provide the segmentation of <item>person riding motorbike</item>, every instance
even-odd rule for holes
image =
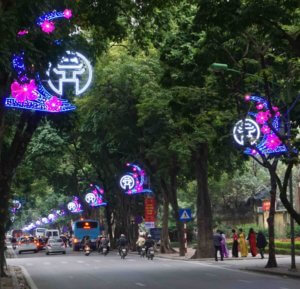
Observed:
[[[153,240],[151,235],[150,234],[147,236],[147,240],[145,241],[146,253],[147,256],[148,250],[149,248],[154,247],[155,243],[155,241]]]
[[[119,253],[121,256],[121,252],[122,248],[126,248],[127,251],[128,241],[124,234],[121,234],[120,237],[117,242]]]
[[[83,241],[83,250],[85,251],[87,247],[91,248],[91,241],[89,237],[90,236],[85,236],[82,241]]]
[[[99,251],[100,252],[104,251],[103,250],[103,248],[107,248],[107,252],[109,252],[109,239],[104,235],[103,235],[100,240]]]
[[[13,249],[16,249],[17,241],[18,240],[14,237],[12,237],[11,242]]]
[[[144,246],[146,241],[144,235],[140,234],[140,235],[136,243],[137,247],[138,254],[142,253],[141,252],[142,247]]]

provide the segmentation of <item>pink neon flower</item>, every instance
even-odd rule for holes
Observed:
[[[270,133],[271,130],[269,126],[265,125],[261,128],[261,132],[264,134],[266,134]]]
[[[254,149],[252,149],[251,152],[252,155],[256,155],[257,153],[258,152]]]
[[[255,107],[259,110],[262,110],[264,107],[265,106],[261,103],[260,103]]]
[[[256,117],[256,122],[260,124],[263,124],[268,121],[269,115],[268,111],[266,112],[259,112]]]
[[[279,108],[274,106],[273,108],[272,106],[272,108],[274,112],[278,112],[279,110]]]
[[[35,85],[35,80],[30,80],[30,82],[29,83],[21,84],[16,81],[13,82],[11,86],[11,90],[12,98],[13,96],[16,100],[17,101],[21,103],[25,102],[27,100],[36,100],[37,98],[38,97],[36,92],[37,88],[36,83]]]
[[[244,101],[250,101],[251,97],[250,95],[245,95],[244,99],[246,100]]]
[[[282,143],[280,139],[275,135],[273,134],[271,134],[267,136],[266,145],[266,147],[272,150],[274,150]]]
[[[29,33],[29,31],[25,29],[26,30],[21,30],[16,34],[19,36],[23,36]]]
[[[65,9],[63,13],[65,18],[68,19],[70,19],[72,16],[72,10],[68,9]]]
[[[49,34],[53,32],[55,29],[55,24],[51,21],[45,20],[41,25],[42,31]]]
[[[46,101],[45,103],[48,111],[53,112],[57,112],[61,111],[62,103],[61,99],[60,101],[56,96],[53,96],[51,99]]]

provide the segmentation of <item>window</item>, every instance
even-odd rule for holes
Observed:
[[[96,222],[87,222],[81,221],[83,222],[78,222],[76,225],[77,228],[80,229],[93,229],[98,228],[98,223]]]

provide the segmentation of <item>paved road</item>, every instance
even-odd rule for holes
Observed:
[[[239,270],[233,266],[222,263],[191,261],[181,261],[156,258],[152,261],[149,261],[131,253],[125,260],[121,260],[119,256],[115,252],[111,252],[108,256],[104,256],[93,253],[89,256],[84,256],[82,252],[67,252],[67,255],[56,255],[46,256],[44,252],[35,254],[29,253],[23,254],[17,258],[8,260],[9,265],[21,265],[25,267],[38,289],[125,289],[145,288],[154,289],[185,289],[183,288],[193,289],[299,289],[299,280],[266,275],[247,272]]]

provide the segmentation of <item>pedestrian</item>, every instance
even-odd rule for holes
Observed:
[[[232,250],[232,256],[237,258],[238,256],[238,234],[237,234],[235,229],[232,229],[233,236],[232,237],[233,241]]]
[[[247,239],[249,243],[250,247],[250,251],[252,255],[252,257],[255,257],[257,255],[256,242],[256,234],[253,228],[250,228],[249,231]]]
[[[243,231],[243,229],[239,229],[239,246],[242,258],[243,257],[247,257],[248,255],[248,249],[246,241],[246,237]]]
[[[222,230],[220,233],[222,238],[221,245],[221,247],[223,254],[224,257],[227,258],[229,257],[229,251],[227,246],[226,237],[226,236]]]
[[[261,259],[264,259],[264,253],[265,247],[266,247],[268,243],[265,236],[262,231],[259,231],[257,235],[257,240],[256,245],[259,250],[261,257]]]
[[[224,257],[221,245],[222,239],[222,237],[219,230],[218,230],[214,233],[213,238],[214,245],[215,251],[215,261],[218,261],[218,250],[220,253],[221,257],[221,261],[223,261],[223,257]]]

